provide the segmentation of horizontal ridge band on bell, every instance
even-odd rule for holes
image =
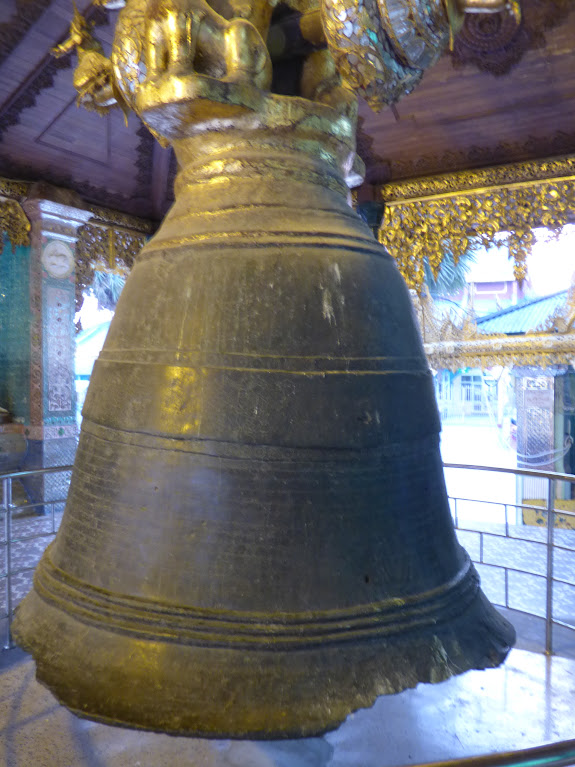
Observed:
[[[468,557],[464,565],[453,579],[432,590],[401,598],[395,598],[345,609],[316,610],[293,613],[263,613],[248,611],[183,607],[150,600],[113,594],[77,580],[53,565],[49,547],[36,572],[34,582],[35,590],[42,599],[55,605],[66,604],[66,611],[82,622],[97,625],[110,631],[135,636],[141,639],[168,641],[183,644],[260,650],[303,649],[317,645],[373,640],[441,623],[463,612],[475,598],[479,590],[479,578]]]
[[[323,472],[325,463],[333,464],[332,471],[337,471],[337,464],[341,464],[343,471],[349,472],[349,463],[359,471],[381,471],[382,463],[392,458],[408,457],[414,461],[439,448],[439,436],[435,433],[422,437],[417,440],[393,443],[384,443],[374,447],[367,447],[360,450],[356,448],[290,447],[276,445],[256,444],[248,445],[241,443],[191,437],[161,436],[143,432],[124,430],[92,422],[84,417],[82,428],[86,434],[101,440],[156,450],[166,450],[192,453],[220,460],[235,460],[247,462],[263,460],[267,463],[283,463],[288,466],[305,463],[307,469],[311,470],[310,464],[318,464],[318,470]]]
[[[191,211],[187,210],[179,215],[172,214],[170,218],[171,223],[183,222],[195,219],[203,221],[210,219],[226,218],[230,215],[250,213],[260,213],[265,211],[274,212],[278,211],[283,213],[291,211],[300,212],[302,207],[301,202],[295,203],[289,201],[265,202],[260,201],[247,203],[230,205],[224,208],[200,209]],[[327,206],[314,208],[314,215],[320,215],[333,216],[333,209]],[[341,213],[341,218],[356,222],[356,212],[349,206],[349,212],[345,211]]]
[[[349,357],[345,356],[337,357],[330,355],[274,355],[261,352],[220,352],[195,349],[183,350],[179,348],[104,348],[99,355],[98,360],[112,362],[178,366],[185,367],[255,370],[290,372],[303,375],[352,373],[361,374],[417,374],[429,376],[430,371],[425,358],[420,355],[414,356]]]
[[[147,248],[138,255],[138,263],[142,263],[151,258],[160,250],[175,248],[182,245],[193,244],[195,248],[203,244],[213,250],[215,240],[220,249],[247,250],[257,247],[276,246],[280,238],[282,249],[293,247],[298,249],[307,248],[323,249],[336,248],[351,250],[354,255],[360,253],[378,259],[392,259],[386,251],[376,247],[377,243],[367,237],[352,237],[340,233],[322,232],[307,233],[282,230],[264,232],[254,227],[253,229],[230,231],[191,233],[179,237],[171,236],[160,238],[157,234]],[[167,259],[178,259],[178,252],[162,254],[162,257]],[[268,251],[262,251],[262,257],[269,257]]]
[[[83,414],[89,421],[125,431],[143,432],[161,437],[168,436],[293,447],[350,448],[363,449],[381,444],[411,441],[440,430],[430,373],[389,374],[378,372],[338,372],[333,374],[239,369],[203,368],[131,364],[99,359],[94,366],[91,386],[84,404]],[[418,403],[417,416],[400,421],[386,405],[405,393]],[[138,406],[126,407],[123,397],[126,391]],[[109,398],[107,402],[96,395],[102,387],[107,387]]]
[[[293,161],[277,158],[273,160],[261,161],[261,155],[251,160],[246,159],[236,160],[228,158],[224,160],[213,160],[199,167],[189,167],[178,176],[177,186],[188,193],[209,184],[229,184],[231,179],[235,183],[238,176],[241,183],[257,178],[273,177],[274,181],[281,182],[283,176],[291,183],[303,182],[301,183],[319,185],[343,195],[347,195],[348,189],[339,172],[332,171],[327,164],[312,163],[306,164],[300,163],[294,168]]]

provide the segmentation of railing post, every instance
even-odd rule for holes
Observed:
[[[553,654],[553,562],[554,530],[555,516],[554,511],[555,489],[555,479],[548,478],[548,485],[547,510],[547,546],[546,599],[546,626],[545,651],[547,655]]]
[[[12,519],[11,515],[12,497],[12,477],[3,478],[3,494],[5,517],[5,532],[6,548],[5,552],[6,574],[6,602],[7,622],[4,649],[10,649],[12,646],[11,632],[12,610],[11,559]]]

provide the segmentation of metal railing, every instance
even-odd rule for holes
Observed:
[[[553,654],[553,628],[558,625],[575,631],[575,529],[565,533],[556,529],[556,517],[559,512],[563,518],[572,519],[575,527],[575,511],[556,508],[556,492],[558,483],[563,481],[575,486],[575,475],[516,468],[504,468],[462,464],[444,463],[444,469],[452,469],[493,472],[547,481],[547,491],[544,505],[533,505],[528,502],[514,503],[498,501],[480,500],[449,495],[456,530],[479,534],[479,556],[470,555],[475,564],[500,569],[504,575],[504,601],[491,594],[487,595],[493,603],[509,609],[518,609],[509,603],[509,573],[522,573],[535,578],[545,579],[545,607],[544,614],[545,624],[545,653]],[[534,568],[523,570],[508,563],[486,562],[484,556],[484,542],[486,537],[507,539],[528,544],[525,548],[540,547],[545,550],[545,575],[535,572]],[[462,503],[504,508],[504,521],[479,528],[465,525],[458,510]],[[572,590],[573,611],[571,623],[554,617],[554,597],[556,584],[560,584]],[[510,507],[521,513],[529,510],[543,514],[545,534],[537,538],[538,529],[528,525],[509,524],[509,512]],[[563,552],[573,560],[573,580],[555,577],[554,572],[555,552]],[[570,538],[562,543],[556,541],[558,534]],[[528,614],[538,614],[525,610],[519,610]],[[521,530],[525,531],[524,538],[519,534]]]
[[[2,489],[2,502],[0,506],[0,530],[3,522],[3,539],[0,538],[0,582],[4,579],[4,605],[0,604],[0,626],[5,622],[3,649],[9,649],[14,646],[11,637],[11,626],[14,609],[14,601],[13,586],[15,578],[33,572],[37,563],[20,566],[14,565],[13,558],[14,546],[20,548],[35,541],[46,539],[45,545],[38,547],[43,550],[57,532],[57,522],[56,517],[57,509],[65,504],[66,496],[52,500],[43,500],[33,503],[28,502],[18,505],[13,504],[13,484],[15,480],[39,479],[49,475],[71,472],[73,466],[61,466],[36,470],[22,471],[0,474],[0,481]],[[40,532],[26,530],[26,519],[44,522]],[[29,515],[26,517],[19,517],[23,514]],[[45,514],[48,507],[50,514]],[[15,533],[15,525],[19,528]],[[2,551],[4,555],[2,564]]]
[[[445,469],[454,469],[504,473],[547,480],[547,497],[545,506],[480,500],[473,498],[449,496],[456,529],[461,533],[469,533],[479,536],[479,544],[474,551],[467,547],[472,559],[480,568],[484,566],[502,571],[504,578],[504,599],[498,599],[496,594],[487,593],[492,602],[505,608],[518,609],[509,601],[509,574],[521,573],[545,580],[545,614],[539,616],[545,618],[545,651],[550,655],[553,651],[553,627],[560,626],[575,630],[575,575],[572,580],[557,577],[554,573],[554,556],[559,550],[572,561],[575,573],[575,530],[569,532],[574,544],[557,542],[558,532],[555,528],[556,507],[555,500],[557,482],[575,483],[575,476],[571,475],[522,469],[513,469],[448,463],[443,465]],[[0,524],[3,520],[3,541],[0,533],[0,581],[5,580],[4,605],[0,604],[0,624],[4,622],[4,650],[12,647],[10,629],[14,608],[14,579],[33,571],[37,563],[13,565],[13,548],[45,540],[44,548],[56,534],[61,510],[65,502],[65,497],[33,504],[13,505],[13,481],[72,471],[71,465],[37,470],[0,474],[2,490],[2,503],[0,507]],[[485,541],[491,539],[509,539],[541,547],[545,552],[545,574],[539,574],[530,569],[522,569],[509,562],[485,561]],[[504,508],[504,523],[477,528],[466,524],[460,511],[463,503]],[[553,617],[553,603],[556,583],[573,590],[573,623]],[[509,518],[509,508],[520,510],[530,509],[544,514],[546,533],[532,526],[511,524]],[[34,514],[34,508],[49,509],[51,514],[33,518],[49,522],[38,532],[27,530],[25,521],[18,517],[23,513]],[[562,516],[575,518],[575,512],[560,510]],[[1,556],[4,549],[4,568]],[[527,610],[522,610],[528,614],[536,614]],[[525,530],[525,538],[519,534]]]
[[[497,753],[418,765],[416,767],[568,767],[575,764],[575,739],[511,752]]]

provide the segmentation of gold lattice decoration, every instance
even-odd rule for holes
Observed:
[[[496,365],[541,367],[545,368],[551,365],[575,365],[575,282],[567,292],[566,301],[542,323],[525,333],[508,335],[504,334],[488,334],[481,331],[473,317],[465,315],[461,318],[442,312],[425,289],[419,295],[415,289],[411,290],[413,303],[428,361],[432,368],[456,370],[464,367],[485,369]]]
[[[92,283],[94,271],[105,271],[127,277],[132,267],[136,257],[146,242],[147,236],[141,232],[129,231],[91,222],[79,228],[76,250],[76,308],[80,309],[83,299],[83,293]]]
[[[424,260],[428,260],[432,272],[436,278],[445,254],[451,252],[455,264],[474,242],[484,247],[506,246],[514,265],[515,278],[520,281],[526,277],[526,260],[535,239],[533,228],[546,227],[552,234],[558,234],[564,225],[575,220],[575,156],[547,161],[523,163],[495,168],[457,173],[391,184],[382,188],[381,195],[386,207],[379,239],[394,257],[409,287],[421,292],[424,281]]]
[[[7,235],[13,249],[19,246],[25,246],[30,244],[30,224],[20,204],[16,200],[6,199],[0,199],[0,232]]]

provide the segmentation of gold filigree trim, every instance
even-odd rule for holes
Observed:
[[[119,227],[148,236],[152,234],[156,231],[158,224],[150,220],[112,210],[107,208],[91,205],[87,208],[93,215],[95,219],[99,222],[117,227]]]
[[[25,199],[28,193],[29,184],[25,182],[15,181],[1,177],[0,178],[0,197],[4,197],[21,201]]]
[[[512,335],[482,333],[474,319],[468,316],[459,319],[442,314],[426,292],[419,296],[415,290],[411,291],[412,298],[424,345],[425,352],[430,366],[435,369],[449,369],[453,371],[463,367],[478,368],[489,368],[497,365],[544,367],[552,365],[575,365],[575,285],[571,285],[565,304],[554,312],[546,321],[528,333]]]
[[[545,227],[556,235],[566,223],[575,220],[575,156],[554,161],[530,163],[466,172],[390,185],[381,189],[381,198],[387,203],[379,239],[395,259],[409,287],[421,292],[424,282],[424,260],[428,261],[433,273],[436,277],[446,252],[451,254],[455,263],[475,243],[487,248],[495,246],[508,248],[509,256],[513,261],[515,278],[520,281],[526,277],[526,260],[535,239],[533,228]]]
[[[127,277],[132,267],[136,257],[147,241],[147,235],[140,231],[122,229],[91,222],[79,228],[76,250],[76,307],[78,311],[82,307],[83,294],[93,281],[94,271],[104,271]],[[118,214],[118,218],[125,222],[133,217]]]
[[[424,347],[430,366],[437,370],[444,369],[455,371],[461,368],[489,368],[495,366],[525,366],[545,368],[552,365],[575,365],[575,334],[564,336],[526,334],[522,336],[484,336],[480,339],[457,342],[425,343]]]
[[[18,246],[26,246],[30,244],[30,224],[19,202],[13,199],[0,199],[0,234],[5,232],[14,250]]]
[[[379,198],[387,204],[409,200],[413,201],[417,198],[427,198],[437,195],[460,194],[466,191],[478,192],[500,186],[530,183],[538,184],[547,179],[561,180],[575,177],[575,155],[528,161],[473,170],[433,175],[389,183],[379,189]]]

